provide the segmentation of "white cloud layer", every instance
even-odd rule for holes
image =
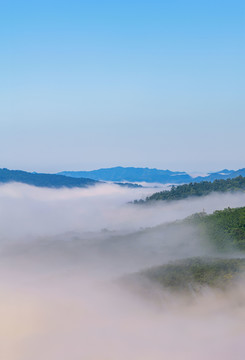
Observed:
[[[141,198],[153,193],[155,189],[144,188],[134,189],[126,188],[113,185],[103,185],[82,189],[44,189],[21,184],[9,184],[0,186],[0,234],[2,238],[22,237],[28,235],[50,235],[70,231],[99,231],[104,228],[120,231],[130,231],[145,227],[154,226],[162,223],[181,219],[195,212],[205,211],[210,212],[230,206],[231,207],[243,206],[245,202],[245,193],[229,194],[216,194],[201,198],[195,198],[169,203],[159,202],[155,205],[144,207],[128,204],[128,202]]]
[[[132,234],[133,230],[161,224],[178,219],[204,209],[209,212],[229,206],[241,206],[245,204],[245,194],[223,194],[169,203],[161,203],[147,207],[135,206],[127,202],[146,195],[153,189],[130,189],[109,185],[86,189],[59,190],[41,189],[18,184],[0,186],[0,230],[1,234],[0,263],[0,353],[3,360],[99,360],[183,360],[230,359],[243,360],[245,348],[244,342],[245,330],[245,302],[244,279],[240,279],[230,291],[207,290],[193,298],[176,297],[153,287],[149,289],[158,301],[152,303],[119,287],[114,281],[120,276],[158,263],[162,263],[182,257],[210,254],[212,250],[204,246],[203,239],[198,238],[194,229],[186,227],[161,227]],[[100,232],[104,227],[118,232]]]

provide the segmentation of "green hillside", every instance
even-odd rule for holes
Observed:
[[[224,179],[218,180],[213,181],[215,182],[202,181],[204,182],[186,184],[177,186],[173,186],[169,192],[167,190],[155,193],[144,200],[137,200],[133,202],[138,204],[161,200],[165,200],[168,201],[185,199],[185,198],[197,196],[198,197],[207,195],[213,192],[220,192],[218,193],[241,191],[245,191],[245,177],[240,176],[232,179],[222,180]]]
[[[232,259],[208,258],[191,258],[177,261],[165,265],[153,267],[131,275],[124,279],[129,284],[142,279],[146,279],[159,284],[163,287],[173,291],[199,291],[204,286],[224,288],[231,284],[235,280],[236,280],[241,273],[245,271],[245,259],[240,258]],[[144,284],[147,288],[147,283]]]
[[[147,297],[148,289],[148,281],[156,283],[172,291],[198,291],[204,286],[223,288],[230,284],[235,283],[236,279],[245,272],[245,207],[231,209],[230,207],[221,211],[216,211],[212,214],[208,215],[204,212],[194,214],[182,221],[177,221],[169,225],[183,230],[185,225],[192,226],[197,229],[196,235],[205,241],[209,247],[212,244],[214,257],[210,256],[185,258],[159,266],[155,266],[127,276],[123,280],[127,286],[139,284],[141,290]]]
[[[231,248],[240,250],[245,251],[245,207],[231,209],[231,207],[221,211],[216,211],[212,214],[208,215],[204,213],[195,214],[186,219],[185,221],[198,225],[202,234],[206,236],[218,249],[227,249]]]

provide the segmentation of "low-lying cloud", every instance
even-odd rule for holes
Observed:
[[[213,255],[213,251],[197,233],[194,227],[163,225],[204,209],[208,212],[227,207],[244,206],[245,194],[212,194],[203,198],[196,198],[168,203],[162,202],[147,206],[132,205],[127,202],[149,195],[154,189],[131,189],[110,185],[105,185],[83,189],[41,189],[20,184],[0,185],[0,233],[1,237],[0,258],[0,353],[3,360],[99,360],[180,360],[233,359],[242,360],[244,356],[245,316],[245,283],[242,277],[233,287],[225,291],[206,289],[200,294],[189,298],[177,297],[160,289],[152,289],[152,294],[156,293],[157,301],[152,303],[120,287],[116,280],[125,274],[151,266],[184,257]],[[158,228],[148,229],[161,224]]]
[[[151,189],[131,189],[108,184],[82,189],[44,189],[21,184],[9,184],[0,186],[0,235],[2,239],[15,237],[19,238],[28,235],[53,235],[60,233],[74,231],[99,231],[103,229],[122,231],[134,231],[138,229],[156,225],[181,219],[193,213],[203,211],[209,212],[227,207],[236,207],[245,205],[245,193],[229,194],[214,194],[201,198],[195,198],[167,203],[168,202],[158,202],[154,205],[142,206],[136,206],[128,202],[147,196],[155,191]]]

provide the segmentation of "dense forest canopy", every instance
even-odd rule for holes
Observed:
[[[192,258],[180,260],[167,264],[150,268],[142,271],[127,278],[129,281],[139,277],[145,278],[158,283],[164,287],[176,291],[184,290],[187,291],[199,291],[202,286],[219,287],[224,288],[229,285],[235,280],[236,280],[240,273],[245,271],[245,259],[239,258],[230,259],[212,258],[199,258]]]
[[[185,184],[177,186],[172,186],[170,191],[166,190],[159,192],[155,193],[144,200],[135,200],[134,203],[138,204],[159,200],[177,200],[184,199],[188,197],[198,196],[198,197],[207,195],[213,192],[226,192],[245,191],[245,177],[239,176],[232,179],[222,180],[216,180],[212,182],[204,181],[199,183],[195,183]]]
[[[231,248],[241,250],[245,250],[245,206],[240,208],[233,208],[235,209],[228,208],[220,211],[216,211],[212,214],[208,215],[204,213],[195,214],[189,217],[184,221],[190,222],[199,226],[203,234],[208,237],[213,244],[219,249],[227,249]]]

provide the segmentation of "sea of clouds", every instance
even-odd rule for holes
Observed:
[[[131,189],[107,184],[84,189],[42,189],[20,184],[8,184],[0,186],[0,352],[3,360],[148,360],[186,360],[243,359],[245,348],[245,283],[242,277],[231,289],[225,291],[206,289],[200,294],[189,297],[176,296],[154,286],[149,289],[158,301],[148,301],[141,295],[122,288],[116,280],[125,275],[155,265],[190,256],[213,255],[213,250],[198,235],[195,228],[184,226],[177,227],[166,224],[203,210],[209,213],[217,209],[245,205],[245,194],[212,194],[203,198],[196,198],[167,203],[161,202],[147,206],[133,205],[131,201],[147,196],[156,190],[148,188]]]

